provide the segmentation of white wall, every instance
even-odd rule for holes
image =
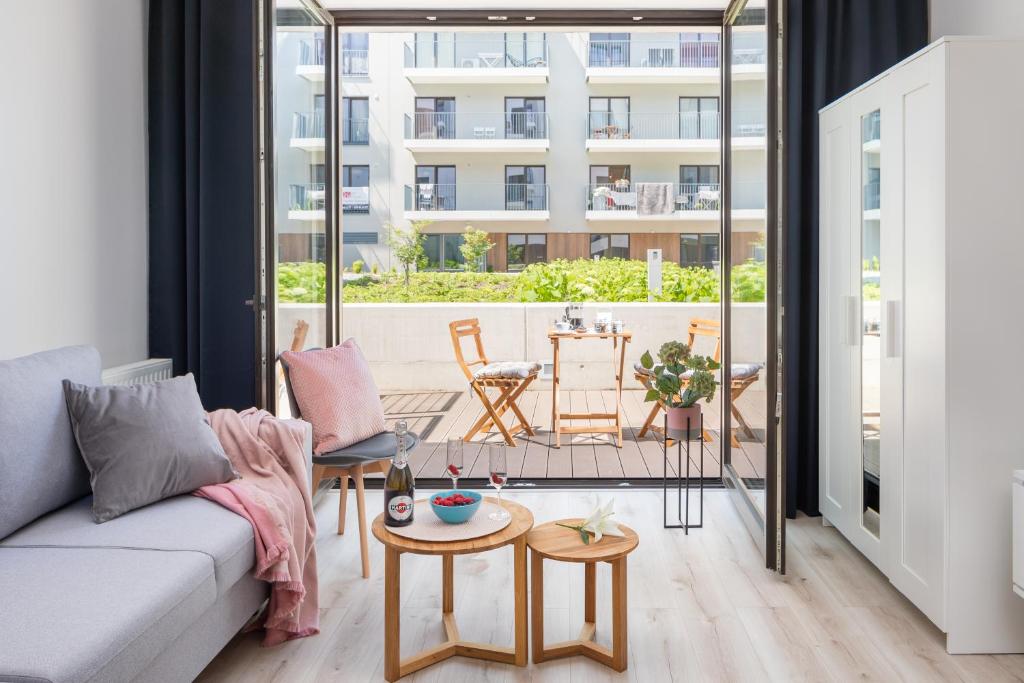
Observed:
[[[945,35],[988,35],[1024,37],[1024,2],[1019,0],[930,0],[930,37],[934,40]]]
[[[0,359],[69,344],[93,344],[100,350],[105,368],[147,357],[147,185],[145,75],[146,0],[53,0],[49,2],[4,2],[0,34],[0,275]]]

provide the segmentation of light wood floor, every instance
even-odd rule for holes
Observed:
[[[644,403],[642,390],[623,391],[624,446],[616,449],[606,434],[563,436],[563,447],[556,450],[550,430],[552,393],[548,390],[526,391],[518,402],[524,414],[537,431],[536,436],[517,436],[517,446],[508,450],[510,476],[517,479],[572,478],[637,479],[663,477],[662,448],[655,434],[649,433],[642,438],[638,435],[652,404]],[[390,423],[398,419],[406,419],[411,429],[421,435],[423,442],[409,457],[418,478],[440,478],[444,476],[446,442],[449,436],[462,436],[483,412],[482,404],[468,392],[434,392],[388,393],[381,398]],[[764,392],[750,389],[739,400],[740,409],[754,430],[754,440],[739,434],[740,448],[733,451],[733,464],[738,474],[745,478],[759,478],[765,470],[764,427]],[[614,410],[614,392],[610,390],[562,390],[562,412],[610,412]],[[704,405],[705,424],[713,440],[705,445],[704,475],[711,478],[720,477],[720,403],[717,399]],[[486,478],[487,458],[481,444],[500,441],[499,434],[495,433],[466,446],[465,461],[467,477]],[[698,466],[699,454],[694,444],[690,453],[694,469]],[[669,475],[675,475],[670,463]]]
[[[820,519],[802,518],[789,524],[789,574],[781,578],[762,569],[758,552],[724,492],[707,494],[706,528],[687,535],[660,527],[661,493],[633,490],[614,493],[618,517],[638,531],[642,542],[629,559],[629,669],[620,675],[580,657],[521,668],[454,658],[402,680],[415,681],[579,681],[587,683],[616,680],[658,683],[669,681],[784,681],[807,680],[999,681],[1024,680],[1024,656],[947,656],[942,635],[833,529],[821,527]],[[353,526],[345,536],[335,536],[337,498],[328,498],[318,507],[321,635],[262,650],[257,634],[240,635],[213,661],[199,680],[228,682],[383,681],[383,546],[371,539],[373,572],[369,580],[359,578],[358,538]],[[455,559],[455,610],[464,637],[503,644],[512,643],[511,548]],[[404,556],[402,569],[403,655],[442,641],[439,558]],[[576,637],[583,614],[583,567],[545,563],[545,629],[550,641]],[[538,522],[589,512],[597,494],[581,491],[513,491],[508,495],[531,508]],[[609,568],[598,568],[598,640],[607,644]],[[383,506],[380,491],[366,492],[370,511]],[[349,524],[355,521],[354,500],[350,495]]]

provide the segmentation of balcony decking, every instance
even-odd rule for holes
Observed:
[[[536,436],[517,436],[517,446],[508,450],[509,476],[514,479],[660,479],[663,471],[663,452],[655,434],[636,437],[651,407],[643,401],[642,390],[625,390],[623,394],[624,444],[621,449],[614,447],[606,436],[575,435],[570,441],[563,435],[563,447],[555,449],[550,431],[551,391],[545,389],[524,392],[519,405],[537,432]],[[467,392],[386,393],[382,398],[390,427],[398,419],[407,419],[411,430],[421,435],[422,443],[409,456],[416,476],[422,479],[444,478],[447,437],[461,436],[483,412],[480,402]],[[574,412],[609,411],[614,408],[613,390],[563,390],[563,409]],[[740,477],[757,478],[764,474],[765,452],[763,444],[739,435],[741,449],[733,449],[733,464]],[[721,475],[719,448],[720,403],[717,398],[710,404],[704,404],[705,425],[712,436],[712,442],[705,445],[704,476],[711,479]],[[487,478],[488,460],[483,444],[501,442],[498,434],[490,434],[465,445],[465,478]],[[764,431],[757,426],[765,424],[763,393],[751,389],[740,398],[740,409],[759,437]],[[694,443],[690,448],[694,471],[700,458]],[[669,463],[669,474],[674,475],[674,465]]]

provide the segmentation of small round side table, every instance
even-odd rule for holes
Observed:
[[[537,663],[570,656],[583,655],[620,672],[627,669],[627,555],[637,547],[639,539],[635,531],[623,525],[618,525],[625,536],[603,536],[600,542],[583,543],[578,532],[556,524],[579,525],[582,519],[567,519],[543,524],[534,528],[527,536],[527,544],[531,552],[531,617],[533,662]],[[585,605],[584,624],[578,639],[546,647],[544,643],[543,590],[543,559],[585,564]],[[612,650],[593,642],[596,631],[596,562],[608,562],[612,568]]]
[[[500,504],[513,516],[510,524],[500,531],[481,537],[460,541],[432,542],[409,539],[390,532],[383,522],[383,513],[372,524],[373,535],[385,546],[384,657],[384,676],[389,683],[454,655],[521,666],[527,666],[527,563],[526,534],[533,525],[533,516],[525,506],[504,499]],[[502,647],[489,644],[468,642],[461,638],[454,616],[454,589],[453,566],[454,555],[484,552],[507,545],[514,546],[514,647]],[[442,556],[442,620],[446,635],[446,642],[404,659],[400,657],[400,556],[405,553]],[[426,500],[416,502],[418,514],[430,514]],[[487,501],[498,504],[498,500],[488,497]]]

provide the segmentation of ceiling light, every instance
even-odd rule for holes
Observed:
[[[526,16],[525,19],[527,21],[534,21],[536,17],[532,16]]]
[[[488,21],[507,21],[508,17],[507,16],[497,15],[492,15],[487,17]]]
[[[428,16],[427,15],[426,20],[431,21],[436,21],[438,17],[434,16]]]
[[[642,16],[633,16],[632,19],[634,21],[642,21],[644,17]]]

